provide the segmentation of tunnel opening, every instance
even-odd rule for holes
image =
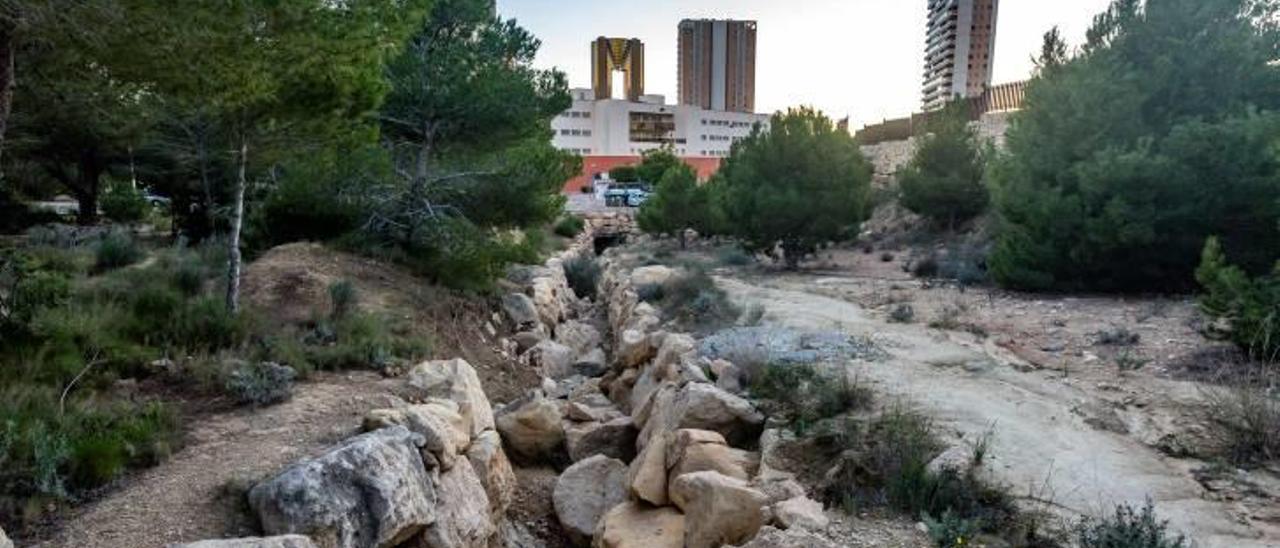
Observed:
[[[597,256],[602,255],[607,249],[625,244],[627,240],[627,233],[618,232],[616,233],[597,234],[593,239],[593,245],[594,251]]]

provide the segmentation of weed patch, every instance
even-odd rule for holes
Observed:
[[[771,363],[750,375],[750,390],[753,396],[766,400],[767,406],[788,418],[794,430],[804,432],[821,420],[831,418],[848,411],[866,409],[871,405],[873,395],[869,389],[844,374],[828,375],[809,365]]]
[[[1168,532],[1168,522],[1157,520],[1152,503],[1149,499],[1141,509],[1135,509],[1127,505],[1121,505],[1116,508],[1113,514],[1099,519],[1084,519],[1077,525],[1076,536],[1081,548],[1187,548],[1191,546],[1184,536]]]

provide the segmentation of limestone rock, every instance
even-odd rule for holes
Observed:
[[[308,537],[300,535],[286,535],[266,538],[248,538],[217,540],[208,540],[184,544],[170,544],[166,548],[316,548],[315,544]],[[2,532],[0,532],[0,548],[13,548],[12,543],[7,544]]]
[[[643,332],[633,329],[628,329],[621,332],[615,350],[615,359],[623,368],[632,368],[637,367],[651,359],[656,351],[650,343],[649,336]]]
[[[631,417],[620,417],[608,422],[590,422],[569,425],[565,430],[567,450],[571,460],[576,462],[595,455],[602,455],[628,462],[634,458],[635,454],[636,437],[638,432]]]
[[[769,478],[758,476],[752,485],[766,495],[769,504],[776,504],[794,498],[807,496],[805,489],[801,484],[791,477],[776,476]]]
[[[495,519],[504,515],[513,500],[517,482],[514,471],[503,449],[500,435],[495,431],[486,431],[475,439],[468,450],[467,457],[485,491],[489,502],[491,514]]]
[[[680,392],[674,383],[665,383],[638,409],[633,409],[633,416],[641,432],[637,439],[637,448],[643,451],[652,438],[662,436],[679,428],[678,410],[675,403]]]
[[[424,440],[423,449],[431,454],[437,464],[445,470],[452,468],[459,452],[470,444],[470,433],[466,430],[467,426],[457,412],[443,405],[415,405],[403,408],[373,410],[366,414],[363,423],[364,431],[370,432],[397,425],[405,427],[414,433],[422,436]]]
[[[555,340],[560,343],[572,349],[578,354],[583,354],[600,345],[602,341],[602,337],[599,331],[593,326],[577,321],[570,321],[555,327]]]
[[[668,430],[674,430],[678,428],[709,430],[721,433],[732,446],[749,445],[758,439],[765,417],[748,401],[709,384],[693,383],[684,386],[676,397],[671,413],[656,427]],[[645,430],[650,431],[651,424],[645,424]]]
[[[686,522],[684,515],[670,507],[649,507],[643,503],[633,502],[626,502],[611,509],[600,521],[595,533],[594,548],[683,548]]]
[[[600,455],[596,455],[572,465],[558,478],[553,494],[553,502],[558,519],[577,545],[588,545],[600,518],[612,508],[626,501],[627,493],[625,486],[626,466],[622,461]]]
[[[774,521],[784,529],[799,528],[814,530],[822,530],[828,526],[829,520],[825,514],[822,504],[807,497],[800,496],[778,503],[773,506]]]
[[[627,475],[627,485],[631,492],[639,499],[647,502],[656,506],[662,506],[668,503],[666,459],[666,436],[664,435],[651,440],[631,463]]]
[[[506,444],[518,455],[527,459],[538,459],[552,456],[560,451],[564,444],[565,436],[560,408],[552,401],[541,397],[537,397],[518,405],[509,406],[497,420],[497,429]]]
[[[418,446],[422,439],[400,425],[354,437],[319,457],[296,463],[279,475],[252,488],[248,495],[249,503],[266,533],[273,535],[296,533],[310,536],[318,545],[342,548],[363,548],[395,546],[413,537],[440,518],[436,488],[424,465]]]
[[[490,510],[491,505],[481,481],[468,459],[460,459],[454,468],[438,476],[438,519],[424,531],[419,543],[422,548],[487,548],[496,531]]]
[[[668,267],[660,265],[652,265],[638,268],[632,271],[631,278],[632,285],[637,288],[648,285],[661,285],[667,282],[674,274],[674,270]]]
[[[551,277],[540,277],[532,280],[529,290],[540,320],[545,326],[556,326],[565,318],[565,311],[563,293],[569,291],[567,285],[560,283]]]
[[[561,379],[572,375],[572,367],[576,354],[570,347],[551,340],[544,340],[537,344],[526,353],[529,363],[534,368],[542,375],[556,379]]]
[[[582,354],[574,360],[572,367],[572,371],[577,374],[592,378],[601,376],[608,372],[607,358],[603,349],[595,347]]]
[[[430,361],[415,366],[408,374],[408,383],[413,390],[423,398],[440,398],[454,401],[458,405],[460,415],[470,424],[472,437],[495,427],[491,404],[484,392],[478,376],[473,367],[461,358],[453,360]]]
[[[673,502],[683,511],[687,518],[685,544],[686,548],[715,548],[725,544],[738,545],[752,539],[763,525],[766,499],[763,493],[749,487],[745,482],[713,471],[688,474],[678,477],[670,487],[670,495]]]
[[[2,528],[0,528],[0,548],[14,548],[13,542],[8,538],[6,534]],[[300,546],[296,548],[306,548]]]
[[[526,295],[519,293],[510,293],[502,298],[502,310],[516,331],[524,331],[536,329],[540,326],[538,311],[532,299]]]
[[[524,331],[511,336],[516,346],[516,354],[522,355],[538,344],[547,339],[546,335],[537,331]]]
[[[800,529],[782,530],[771,527],[763,527],[753,541],[741,546],[744,548],[840,548],[840,546],[827,539]]]
[[[588,402],[574,401],[570,401],[565,407],[565,417],[571,421],[582,422],[608,422],[625,416],[605,398],[605,405],[592,405]]]
[[[756,458],[749,452],[729,447],[723,436],[715,432],[700,430],[683,429],[675,432],[668,443],[666,459],[669,485],[681,475],[705,471],[715,471],[727,476],[745,481],[749,480],[757,465]]]
[[[663,338],[653,362],[653,368],[660,380],[674,380],[676,369],[685,355],[694,352],[697,343],[691,336],[684,334],[669,334]]]

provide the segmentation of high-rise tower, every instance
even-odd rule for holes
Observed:
[[[753,21],[705,20],[684,20],[679,25],[678,63],[679,103],[711,110],[739,112],[753,112],[755,107],[757,23]]]
[[[940,108],[956,97],[974,97],[982,94],[991,84],[999,0],[928,0],[928,18],[924,69],[923,106],[926,111]]]
[[[609,38],[601,37],[592,43],[593,88],[596,100],[611,99],[614,71],[622,71],[624,75],[624,93],[628,101],[637,102],[644,94],[644,45],[639,39]]]

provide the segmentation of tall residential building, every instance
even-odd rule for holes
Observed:
[[[637,102],[644,94],[644,45],[639,39],[609,38],[601,37],[592,43],[592,51],[593,89],[595,97],[602,99],[612,99],[613,76],[616,71],[624,72],[624,93],[628,101]]]
[[[928,0],[928,21],[924,69],[923,106],[926,111],[938,109],[956,97],[974,97],[982,94],[991,84],[998,10],[998,0]]]
[[[679,24],[678,65],[678,88],[679,104],[699,107],[712,111],[754,112],[755,96],[757,23],[753,21],[705,20],[684,20]]]

